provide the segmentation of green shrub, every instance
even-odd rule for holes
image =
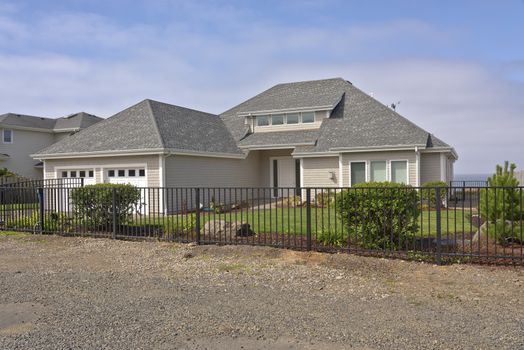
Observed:
[[[365,249],[381,249],[388,248],[393,249],[403,246],[408,239],[412,238],[418,229],[418,217],[420,213],[418,205],[418,194],[416,190],[408,185],[385,182],[373,182],[356,185],[352,188],[343,191],[337,195],[337,210],[346,229]]]
[[[520,220],[521,213],[521,189],[518,188],[519,184],[518,180],[514,176],[514,172],[516,165],[512,163],[510,166],[507,160],[503,168],[499,165],[496,166],[496,172],[493,176],[488,178],[488,189],[482,189],[480,192],[480,211],[481,217],[493,223],[499,220],[508,220],[512,221],[516,220]]]
[[[163,229],[164,233],[171,233],[177,235],[182,235],[190,233],[194,231],[196,227],[196,214],[192,213],[193,214],[184,215],[170,216],[163,225]]]
[[[113,224],[113,189],[116,189],[116,200],[115,211],[118,224],[123,224],[132,215],[133,211],[139,203],[141,198],[140,191],[138,188],[130,184],[97,184],[76,188],[72,191],[70,196],[73,206],[73,210],[76,218],[82,221],[84,225],[93,228],[106,227]]]
[[[446,197],[446,193],[447,183],[442,181],[437,181],[433,182],[428,182],[423,184],[420,190],[420,198],[423,205],[427,205],[431,208],[435,208],[437,203],[436,192],[437,187],[441,188],[440,193],[440,204],[442,204]]]
[[[73,219],[69,217],[64,213],[46,213],[44,217],[44,223],[43,232],[69,232],[73,230],[74,226],[72,221]],[[40,216],[38,211],[34,211],[31,215],[23,215],[13,219],[9,218],[6,220],[5,227],[7,228],[20,230],[25,229],[32,231],[40,231]]]
[[[315,196],[315,203],[317,207],[326,207],[334,205],[335,199],[335,195],[334,191],[329,189],[325,190],[320,190],[320,189],[315,192],[317,192]]]
[[[341,247],[347,244],[347,233],[340,227],[335,230],[334,227],[324,227],[317,232],[316,239],[321,243],[328,246]]]
[[[522,229],[520,222],[514,222],[501,220],[497,220],[497,221],[488,227],[488,229],[484,226],[482,227],[482,231],[485,235],[487,232],[489,237],[496,240],[497,243],[504,246],[512,243],[510,242],[515,239],[515,241],[520,242],[520,234]]]

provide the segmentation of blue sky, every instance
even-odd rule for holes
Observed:
[[[495,164],[507,159],[524,168],[524,0],[481,1],[252,1],[81,1],[20,1],[0,0],[0,113],[11,112],[57,117],[79,111],[84,111],[107,117],[145,98],[149,98],[211,112],[218,113],[280,82],[337,77],[344,77],[385,104],[401,101],[398,112],[456,147],[460,157],[456,165],[456,173],[491,172]]]

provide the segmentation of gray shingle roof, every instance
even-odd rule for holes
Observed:
[[[341,148],[355,149],[362,148],[371,148],[389,146],[396,147],[407,146],[450,147],[450,146],[355,87],[351,83],[340,78],[278,85],[231,109],[220,115],[235,138],[242,145],[249,145],[249,140],[254,140],[253,145],[265,142],[261,140],[267,133],[254,134],[247,136],[248,128],[244,124],[244,112],[260,105],[270,106],[269,96],[275,98],[280,109],[297,107],[296,101],[306,101],[321,88],[323,92],[322,96],[338,97],[340,101],[333,110],[330,118],[323,121],[318,133],[317,141],[314,148],[310,147],[296,149],[294,153],[305,152],[324,152]],[[268,133],[271,141],[276,144],[281,143],[289,144],[291,140],[300,140],[308,137],[309,131],[297,131],[292,139],[288,139],[288,135],[284,133]],[[278,136],[282,136],[282,140],[278,140]],[[286,105],[288,95],[290,99]],[[304,134],[301,139],[300,133]]]
[[[37,153],[37,155],[70,153],[139,150],[157,150],[166,148],[202,152],[213,152],[242,154],[221,120],[215,115],[150,100],[145,100],[124,110],[105,120],[66,138]]]
[[[0,115],[0,124],[7,126],[42,129],[52,131],[58,131],[61,129],[82,129],[92,125],[104,119],[84,112],[83,112],[81,112],[66,117],[56,118],[57,119],[9,113]]]
[[[103,120],[103,118],[90,114],[84,112],[80,112],[68,116],[56,119],[56,124],[55,122],[54,130],[67,129],[81,129],[86,128],[98,122]]]
[[[6,114],[0,115],[0,124],[7,126],[19,127],[36,128],[43,129],[52,130],[54,126],[56,121],[55,119],[33,116],[16,114],[12,113],[8,113]]]
[[[308,144],[314,145],[319,135],[319,130],[301,130],[299,131],[290,131],[268,132],[262,132],[250,134],[238,142],[240,147],[245,146],[289,145]]]

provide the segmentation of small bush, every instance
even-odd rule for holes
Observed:
[[[489,226],[487,230],[485,226],[482,227],[482,231],[484,234],[488,233],[489,238],[495,239],[498,244],[505,246],[511,244],[514,240],[516,244],[517,243],[523,243],[520,240],[521,226],[520,222],[514,222],[501,220],[497,220],[497,222]]]
[[[347,233],[343,232],[342,226],[336,230],[332,227],[326,227],[320,229],[317,233],[316,238],[319,242],[327,246],[341,247],[347,244]]]
[[[480,213],[483,218],[493,223],[499,220],[509,221],[519,220],[522,214],[521,199],[521,192],[523,190],[518,188],[519,184],[518,180],[514,177],[515,164],[509,165],[506,160],[504,167],[497,165],[496,172],[493,176],[488,178],[488,189],[482,189],[480,192]]]
[[[446,197],[446,191],[448,184],[442,181],[436,181],[434,182],[428,182],[423,184],[420,190],[420,197],[422,204],[431,208],[435,208],[437,203],[436,192],[437,187],[441,188],[440,193],[440,204],[442,204]]]
[[[141,199],[140,190],[136,187],[130,184],[95,184],[73,189],[71,193],[71,198],[74,213],[77,219],[82,220],[86,226],[93,228],[107,227],[112,224],[113,218],[113,189],[116,189],[116,202],[115,211],[118,224],[123,224],[129,218]]]
[[[328,189],[326,190],[317,190],[317,192],[315,198],[315,205],[318,207],[326,207],[334,205],[336,196],[333,190]]]
[[[418,231],[418,217],[420,213],[418,206],[418,194],[416,190],[408,185],[385,182],[372,182],[357,185],[352,188],[343,191],[336,196],[338,213],[348,232],[366,249],[394,249],[402,246]]]
[[[182,235],[190,233],[194,231],[196,227],[196,214],[189,214],[187,215],[183,215],[173,216],[169,217],[163,225],[163,229],[164,233],[171,233],[175,235]]]

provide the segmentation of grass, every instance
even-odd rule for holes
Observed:
[[[38,209],[39,205],[38,203],[17,203],[13,204],[0,204],[0,212],[2,211],[19,210]]]
[[[240,221],[249,223],[254,231],[258,233],[281,233],[295,235],[305,235],[307,231],[306,214],[306,209],[301,207],[294,208],[251,209],[218,214],[214,213],[202,213],[201,222],[202,228],[207,221],[222,220],[227,222]],[[456,233],[475,233],[477,228],[470,223],[470,216],[476,211],[467,209],[463,211],[450,209],[441,211],[441,231],[443,237]],[[333,208],[311,208],[311,228],[313,235],[325,232],[341,232],[343,228],[340,218]],[[189,220],[183,215],[173,215],[166,217],[160,217],[138,218],[134,223],[140,225],[146,224],[163,226],[170,232],[177,224],[183,226]],[[419,228],[417,236],[435,237],[437,233],[437,227],[436,212],[424,210],[418,220]]]
[[[30,235],[29,233],[12,231],[0,231],[0,237],[8,237],[19,238],[26,237]]]

